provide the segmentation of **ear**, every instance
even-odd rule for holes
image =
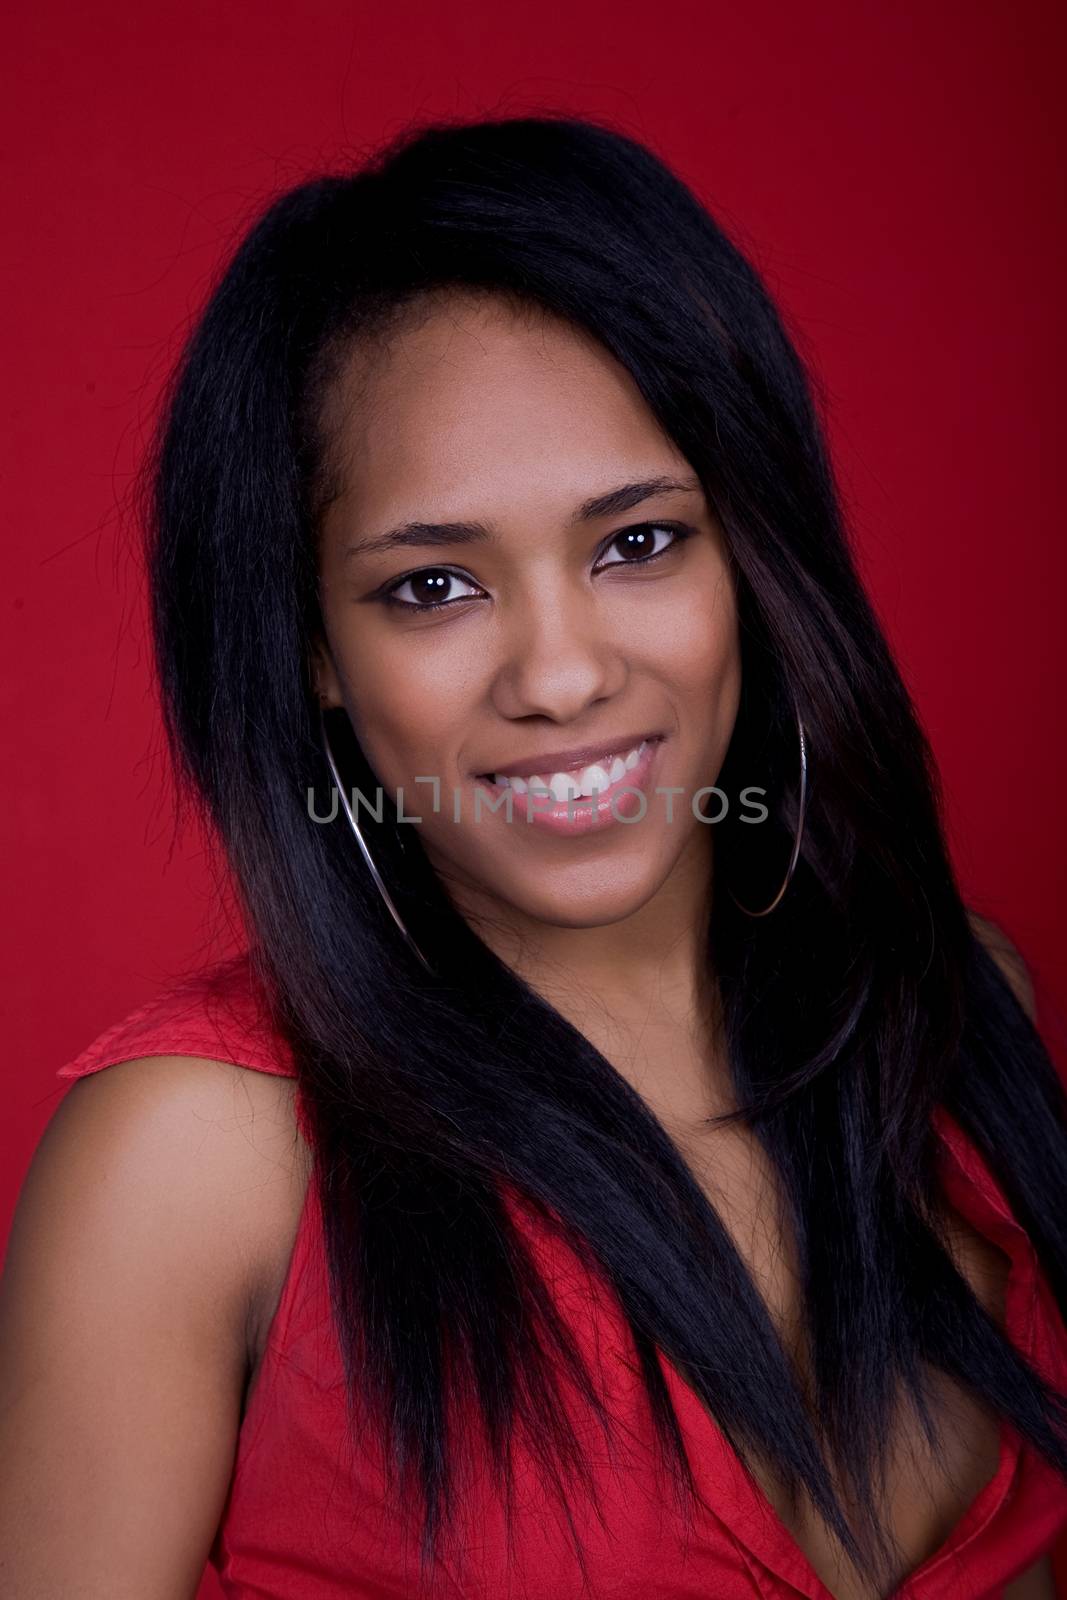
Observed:
[[[324,638],[320,635],[313,639],[310,652],[310,665],[313,689],[321,705],[326,709],[338,707],[343,704],[340,682],[330,649]]]

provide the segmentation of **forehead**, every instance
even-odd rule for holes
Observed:
[[[445,511],[470,512],[472,496],[487,504],[527,494],[544,511],[554,500],[569,509],[595,486],[685,466],[684,458],[660,428],[627,370],[592,336],[541,307],[491,295],[452,291],[430,296],[400,316],[383,335],[351,352],[331,421],[334,462],[345,510],[376,521]]]

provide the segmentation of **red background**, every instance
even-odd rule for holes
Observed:
[[[129,488],[159,385],[215,268],[259,202],[320,166],[336,167],[420,116],[510,114],[557,108],[607,119],[652,144],[689,181],[754,259],[827,388],[833,443],[864,573],[932,738],[944,781],[953,851],[967,895],[1017,941],[1035,977],[1042,1025],[1062,1068],[1067,1066],[1065,852],[1061,837],[1064,544],[1061,500],[1064,240],[1062,193],[1063,57],[1060,8],[1040,3],[793,3],[669,0],[640,11],[592,0],[548,4],[352,7],[332,1],[77,6],[46,0],[8,20],[3,117],[4,308],[8,321],[2,673],[8,804],[3,809],[5,1094],[0,1229],[58,1093],[55,1069],[187,963],[221,948],[227,930],[196,839],[174,840],[148,657]]]

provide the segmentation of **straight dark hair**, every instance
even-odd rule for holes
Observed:
[[[613,1436],[609,1410],[513,1216],[509,1198],[565,1243],[616,1299],[630,1332],[668,1477],[688,1518],[699,1495],[659,1358],[662,1354],[693,1389],[743,1463],[768,1461],[793,1495],[803,1489],[858,1568],[884,1587],[901,1559],[876,1503],[896,1399],[911,1396],[932,1448],[939,1437],[922,1385],[926,1367],[951,1375],[1067,1476],[1067,1399],[1044,1382],[971,1291],[940,1234],[932,1108],[943,1103],[988,1160],[1031,1239],[1061,1311],[1067,1313],[1067,1111],[1063,1087],[1038,1032],[971,923],[947,853],[938,778],[925,735],[853,564],[811,379],[758,274],[693,193],[643,144],[600,124],[553,115],[417,127],[350,172],[313,178],[286,192],[254,219],[218,279],[170,381],[143,477],[155,651],[178,787],[219,840],[238,890],[254,967],[294,1053],[313,1146],[352,1437],[370,1422],[384,1446],[400,1506],[417,1511],[427,1572],[453,1526],[464,1419],[476,1418],[511,1513],[511,1444],[518,1433],[563,1504],[594,1481],[563,1402],[565,1389]],[[697,471],[726,536],[741,616],[743,695],[720,783],[765,783],[772,815],[760,828],[717,824],[708,961],[719,983],[738,1111],[772,1158],[796,1233],[816,1385],[810,1414],[799,1377],[730,1235],[655,1115],[602,1054],[480,940],[446,895],[411,827],[363,815],[375,857],[434,972],[424,972],[383,907],[345,824],[310,820],[308,789],[330,796],[309,659],[322,625],[317,582],[317,520],[339,484],[330,402],[348,356],[451,288],[543,308],[591,334],[628,370],[658,423]],[[808,732],[809,801],[796,875],[773,915],[749,920],[732,903],[765,904],[788,864],[798,811],[798,711]],[[341,750],[346,781],[373,793],[376,782],[353,735]],[[846,1519],[827,1465],[832,1462],[858,1511]]]

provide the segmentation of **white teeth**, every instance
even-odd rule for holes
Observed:
[[[553,773],[549,781],[549,787],[556,801],[561,803],[569,798],[578,798],[580,794],[578,782],[574,774]]]
[[[556,772],[547,777],[532,775],[527,779],[494,775],[493,782],[502,787],[511,787],[519,794],[526,794],[546,798],[550,796],[559,804],[569,799],[590,798],[594,793],[601,794],[635,768],[648,747],[648,741],[642,741],[639,746],[627,752],[625,756],[618,756],[588,766],[579,772]]]
[[[580,776],[580,790],[583,797],[591,797],[595,789],[601,793],[608,787],[611,780],[608,772],[602,765],[592,764],[584,769]]]

